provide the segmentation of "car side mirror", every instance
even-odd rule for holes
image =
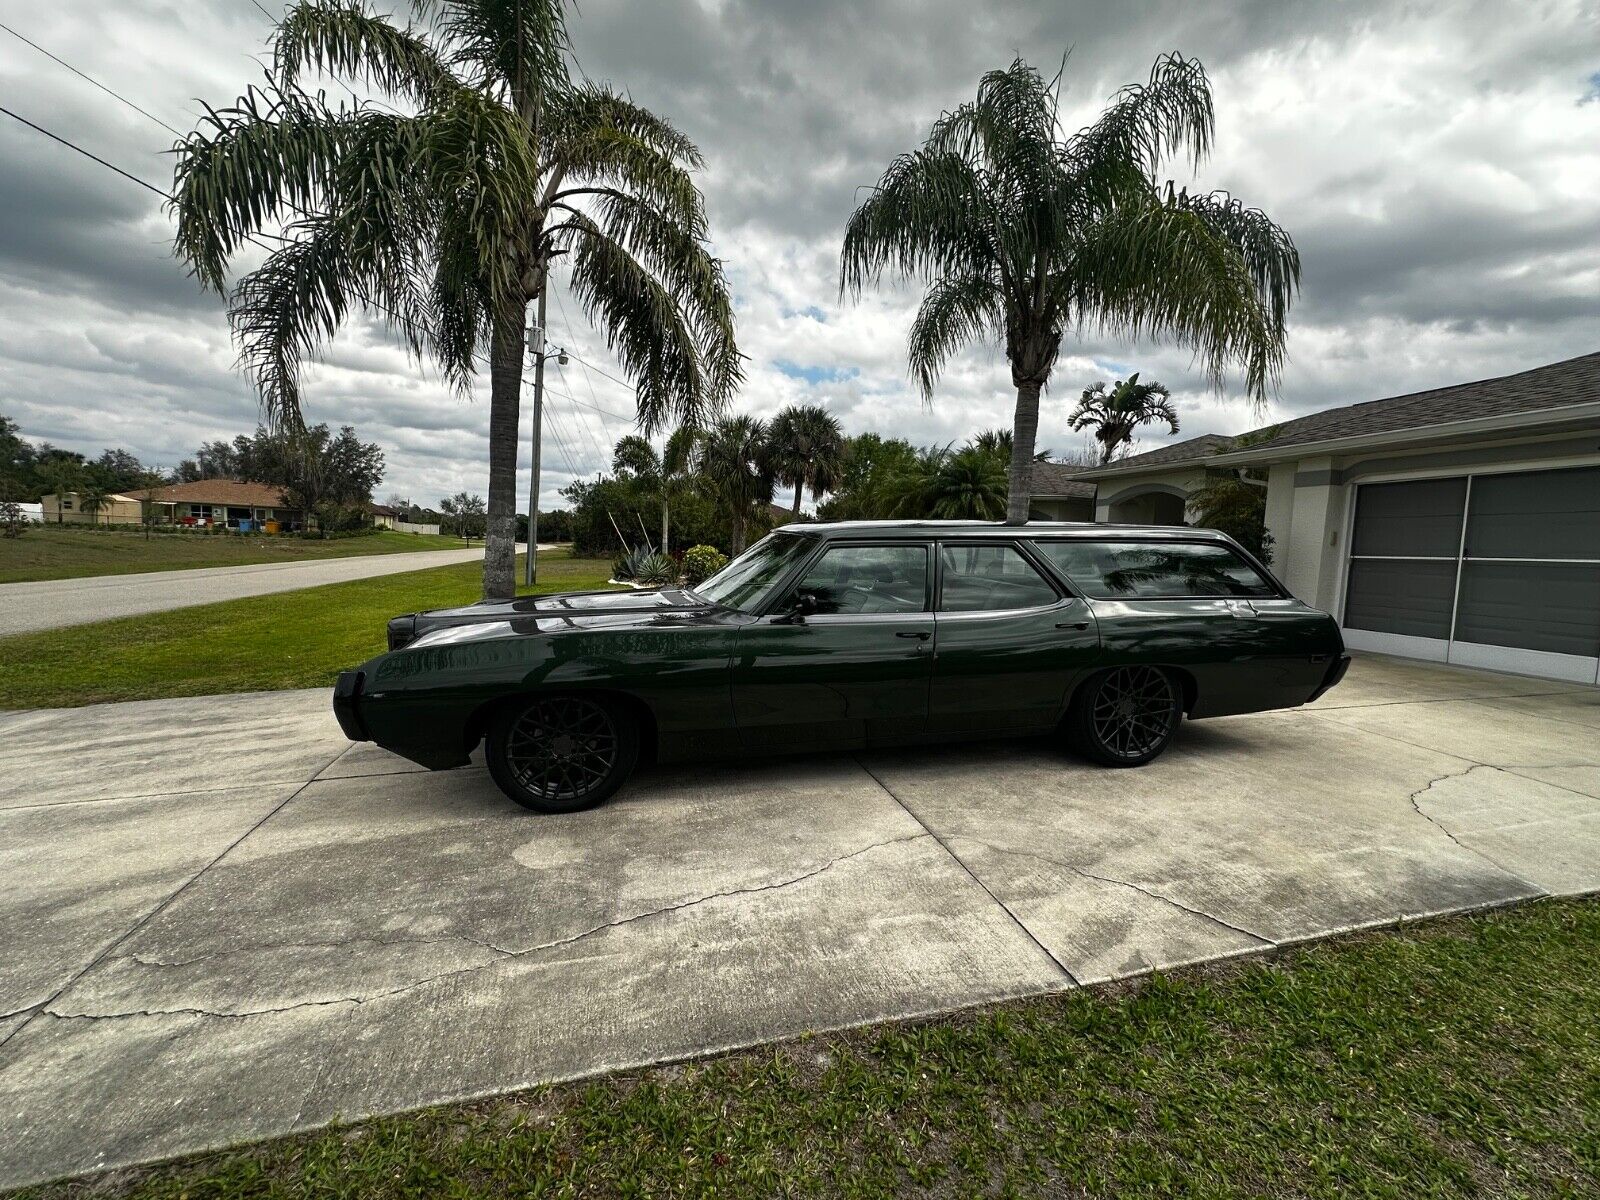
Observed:
[[[815,593],[808,591],[801,591],[796,594],[794,601],[785,618],[789,623],[802,623],[807,616],[816,615],[820,610],[820,603]]]

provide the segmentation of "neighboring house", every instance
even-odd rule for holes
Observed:
[[[1034,464],[1031,482],[1030,519],[1089,522],[1094,520],[1096,484],[1079,476],[1089,468],[1044,462]]]
[[[1275,540],[1273,569],[1295,595],[1340,617],[1351,647],[1588,683],[1600,683],[1600,358],[1600,352],[1502,377],[1329,409],[1231,439],[1208,434],[1075,475],[1097,485],[1097,521],[1183,524],[1188,498],[1209,469],[1255,468],[1267,475],[1266,524]]]
[[[20,502],[15,506],[20,510],[22,521],[30,523],[40,523],[44,520],[42,504],[37,502]]]
[[[381,504],[373,504],[368,507],[375,527],[392,530],[397,528],[404,518],[404,514],[392,506]]]
[[[51,524],[114,525],[140,524],[143,519],[141,502],[137,498],[119,494],[107,494],[103,496],[101,505],[95,512],[85,511],[83,507],[83,492],[67,492],[59,494],[46,494],[40,500],[40,510],[43,522]]]
[[[149,496],[155,506],[154,520],[159,523],[233,528],[250,527],[260,528],[268,522],[277,522],[283,530],[298,529],[303,523],[302,512],[287,504],[278,486],[227,479],[210,479],[155,488]]]

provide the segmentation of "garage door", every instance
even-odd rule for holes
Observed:
[[[1600,467],[1364,484],[1357,488],[1344,611],[1347,640],[1354,647],[1591,683],[1600,682]]]

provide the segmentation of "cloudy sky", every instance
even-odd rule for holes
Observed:
[[[748,380],[738,406],[763,416],[794,400],[825,403],[851,432],[873,430],[941,444],[1011,420],[1006,364],[984,347],[952,364],[930,408],[910,388],[902,355],[916,293],[901,288],[842,304],[836,288],[839,236],[859,187],[872,184],[893,154],[916,146],[937,114],[971,95],[981,72],[1019,56],[1052,69],[1070,48],[1065,91],[1071,129],[1088,122],[1117,85],[1144,77],[1157,54],[1173,49],[1202,59],[1214,83],[1219,137],[1211,161],[1179,182],[1231,191],[1284,224],[1303,251],[1303,293],[1292,315],[1289,363],[1269,418],[1517,370],[1600,348],[1600,6],[1582,0],[1500,3],[1103,3],[1021,0],[586,0],[571,24],[578,66],[673,120],[701,145],[714,242],[732,277]],[[91,453],[115,444],[168,468],[202,442],[253,428],[257,401],[237,371],[220,301],[202,294],[170,256],[170,222],[151,193],[0,115],[0,408],[31,437]],[[170,185],[169,126],[191,128],[202,101],[225,104],[258,77],[270,21],[251,0],[57,0],[51,5],[0,0],[0,21],[149,112],[141,115],[0,29],[0,104],[161,187]],[[307,419],[352,424],[389,452],[384,488],[422,501],[486,487],[487,397],[461,399],[370,328],[344,334],[306,378]],[[573,363],[553,378],[543,504],[573,476],[601,469],[633,409],[606,349],[565,297],[552,304],[552,335],[598,369]],[[1064,345],[1040,428],[1041,446],[1078,448],[1065,416],[1084,385],[1137,370],[1172,387],[1187,435],[1236,431],[1260,422],[1240,392],[1210,393],[1187,353],[1158,345],[1089,341]]]

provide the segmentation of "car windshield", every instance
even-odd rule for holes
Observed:
[[[694,587],[694,594],[714,603],[747,612],[752,611],[759,600],[799,559],[809,554],[814,545],[812,538],[774,534],[757,543],[719,572]]]

